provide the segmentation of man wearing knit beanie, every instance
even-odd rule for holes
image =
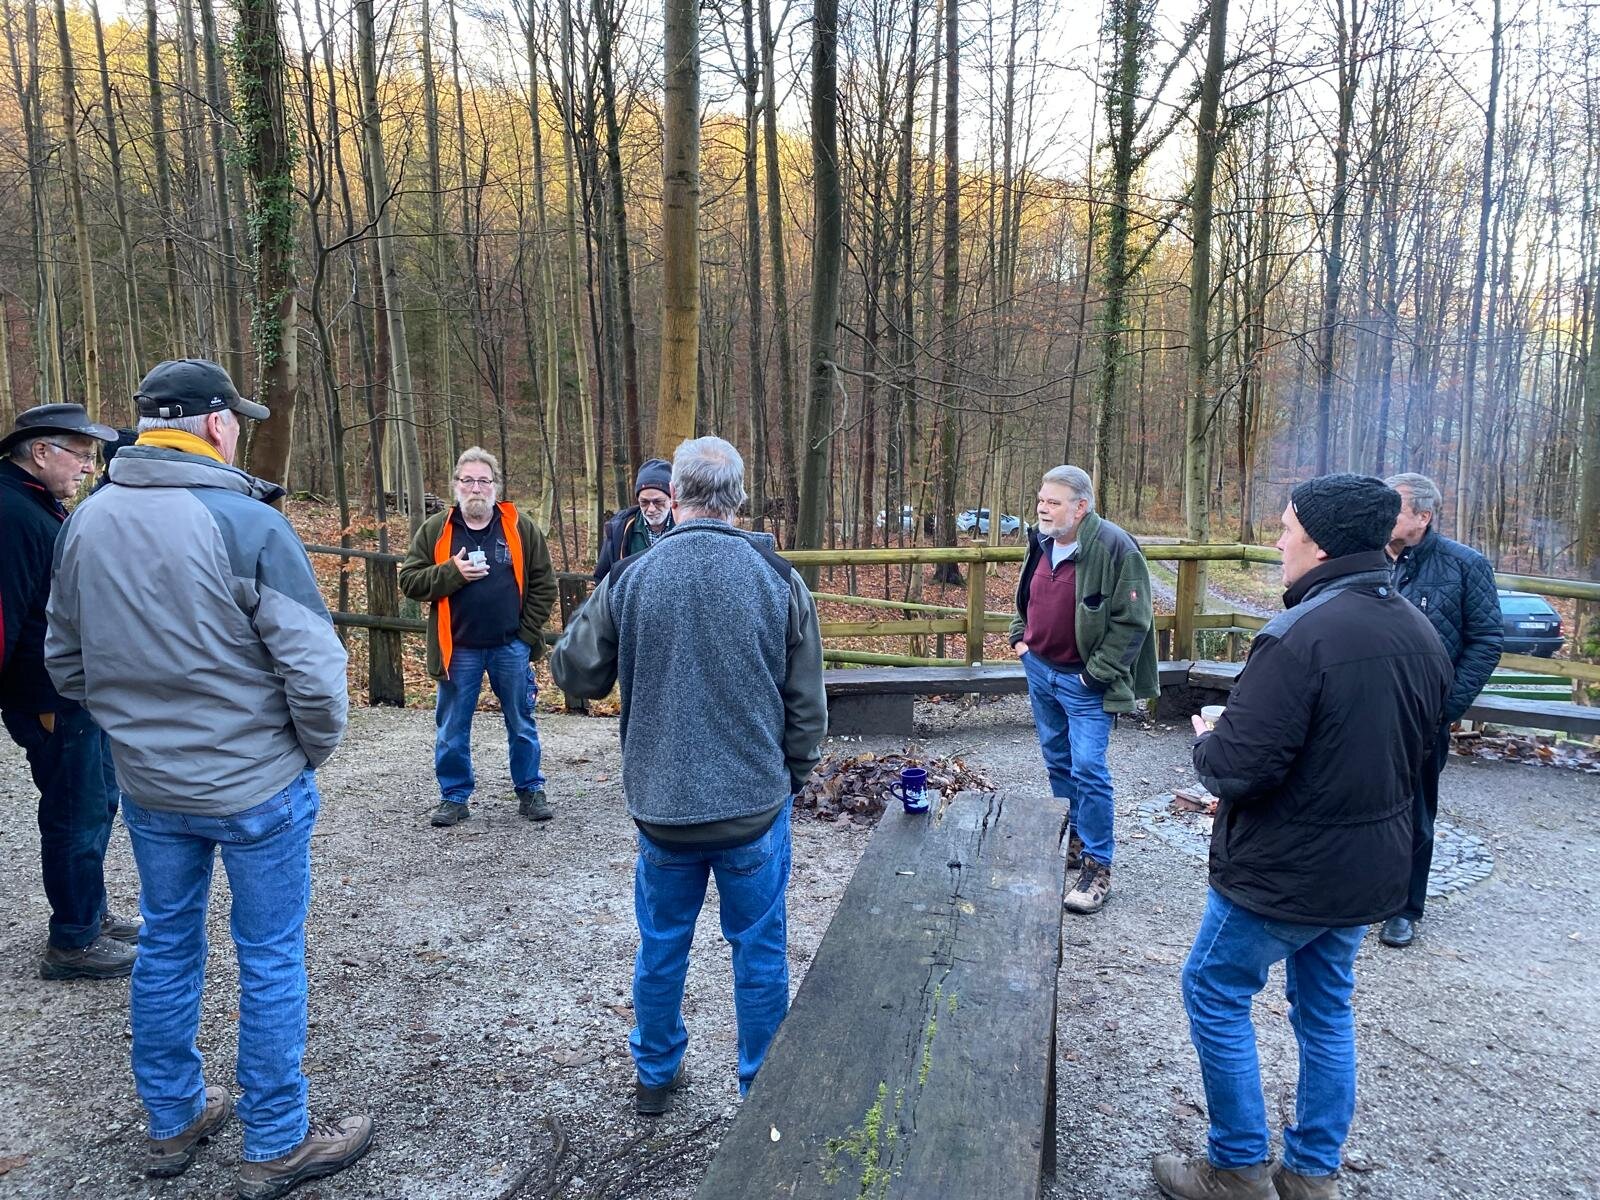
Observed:
[[[646,460],[637,473],[635,488],[635,505],[615,515],[606,525],[604,537],[594,574],[597,583],[605,577],[616,562],[648,549],[665,533],[673,527],[670,494],[671,464],[661,458]]]
[[[1391,917],[1405,905],[1411,856],[1413,792],[1430,750],[1453,675],[1449,656],[1427,619],[1395,589],[1385,548],[1400,508],[1400,495],[1376,478],[1335,473],[1296,486],[1281,519],[1285,610],[1260,630],[1214,733],[1196,718],[1193,760],[1200,779],[1220,800],[1211,841],[1209,898],[1182,979],[1183,996],[1203,1080],[1211,1124],[1205,1157],[1157,1156],[1152,1169],[1162,1193],[1177,1200],[1336,1200],[1342,1148],[1355,1110],[1354,961],[1368,925]],[[1283,1160],[1274,1166],[1251,1013],[1254,998],[1280,960],[1301,1054],[1295,1120],[1283,1130]]]

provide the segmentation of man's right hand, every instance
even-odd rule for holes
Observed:
[[[1013,644],[1013,648],[1019,659],[1028,652],[1029,648],[1025,641],[1019,641]]]
[[[470,582],[483,578],[489,574],[489,568],[487,564],[479,564],[469,560],[466,549],[462,548],[450,561],[452,562],[464,580]]]

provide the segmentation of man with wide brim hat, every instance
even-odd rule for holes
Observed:
[[[47,945],[38,969],[45,979],[112,978],[129,975],[135,962],[139,923],[107,911],[103,861],[118,808],[118,796],[106,737],[81,706],[59,694],[45,668],[44,655],[53,550],[66,512],[62,502],[73,498],[96,464],[96,447],[116,440],[116,430],[92,421],[82,405],[59,403],[30,408],[0,440],[0,528],[5,530],[4,550],[0,552],[0,716],[10,737],[24,750],[40,797],[38,812],[43,883],[51,911]]]

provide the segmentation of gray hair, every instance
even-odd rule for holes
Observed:
[[[9,449],[8,456],[11,460],[20,463],[25,463],[31,458],[34,445],[38,442],[48,440],[42,435],[26,438],[13,444]]]
[[[472,446],[462,451],[458,459],[452,474],[458,474],[463,466],[469,463],[480,463],[488,468],[497,486],[502,483],[503,478],[497,458],[490,452],[478,446]]]
[[[674,455],[671,480],[675,499],[681,507],[703,512],[715,518],[730,520],[747,499],[742,458],[736,448],[726,440],[712,436],[682,441]]]
[[[1413,512],[1419,514],[1429,514],[1436,513],[1442,504],[1442,493],[1438,485],[1430,478],[1419,473],[1407,472],[1389,476],[1384,480],[1385,484],[1394,489],[1405,487],[1410,493],[1410,507]]]
[[[213,413],[206,413],[197,415],[168,418],[141,416],[138,421],[136,431],[141,434],[150,430],[169,429],[178,430],[204,439],[207,418]],[[223,409],[217,412],[227,412],[231,415],[231,410]]]
[[[1092,480],[1088,473],[1078,467],[1070,465],[1061,465],[1052,468],[1044,473],[1042,482],[1057,484],[1066,487],[1072,492],[1075,499],[1087,501],[1091,511],[1094,506],[1094,488]]]

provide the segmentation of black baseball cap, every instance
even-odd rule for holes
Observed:
[[[166,360],[153,367],[143,379],[135,395],[138,414],[142,417],[169,419],[207,414],[228,409],[242,416],[265,421],[270,415],[269,409],[240,395],[227,371],[217,363],[201,359]]]

